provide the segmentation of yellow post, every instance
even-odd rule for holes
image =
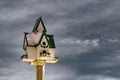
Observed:
[[[35,65],[36,69],[36,80],[42,80],[43,78],[43,67],[45,63],[45,61],[39,60],[34,60],[32,63]]]
[[[36,80],[42,80],[43,78],[43,65],[36,65]]]
[[[34,61],[33,62],[34,66],[35,64],[36,70],[36,80],[42,80],[43,78],[43,67],[45,63],[45,61],[36,60]]]

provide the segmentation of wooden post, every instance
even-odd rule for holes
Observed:
[[[43,80],[43,67],[45,63],[45,61],[37,60],[36,60],[32,62],[35,66],[36,68],[36,80]]]
[[[43,78],[43,65],[36,65],[36,80],[42,80]]]

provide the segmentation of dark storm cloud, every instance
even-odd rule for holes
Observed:
[[[119,30],[119,6],[115,5],[120,3],[117,0],[116,2],[111,0],[110,1],[104,0],[106,1],[95,1],[85,5],[85,6],[80,7],[79,4],[77,8],[75,5],[75,7],[71,9],[71,8],[67,10],[69,10],[65,17],[68,19],[65,24],[65,26],[66,26],[68,30],[65,30],[66,36],[73,36],[79,38],[77,37],[82,38],[89,38],[87,39],[94,38],[92,39],[97,38],[99,38],[103,36],[109,36],[110,38],[110,34],[112,37],[111,33],[114,36],[118,35],[116,34]],[[73,14],[68,14],[70,13],[75,13]],[[74,33],[71,32],[74,31]],[[111,31],[112,30],[114,31]]]
[[[19,79],[17,80],[24,79],[34,79],[31,76],[34,70],[32,66],[32,68],[28,67],[30,65],[24,65],[24,63],[20,62],[20,56],[24,53],[22,49],[23,37],[23,32],[28,32],[32,31],[32,29],[35,23],[35,20],[40,16],[42,16],[46,27],[48,29],[48,33],[54,34],[55,36],[55,40],[57,48],[56,49],[56,54],[60,59],[60,60],[57,64],[53,65],[47,65],[46,76],[45,78],[48,79],[55,80],[53,79],[61,80],[59,79],[72,80],[74,79],[79,80],[98,80],[102,78],[104,80],[119,80],[119,70],[120,62],[119,64],[120,57],[119,52],[120,52],[119,48],[120,44],[119,32],[120,28],[119,25],[120,17],[120,5],[119,7],[120,1],[118,0],[68,0],[51,0],[53,1],[47,0],[15,0],[7,1],[9,0],[0,1],[0,45],[1,43],[0,50],[1,50],[0,57],[0,71],[5,73],[0,73],[0,79],[1,79],[7,80],[9,76],[9,80]],[[27,76],[20,77],[20,76],[24,74]],[[9,73],[13,73],[11,74],[7,74]],[[3,71],[8,71],[8,73],[7,72]]]

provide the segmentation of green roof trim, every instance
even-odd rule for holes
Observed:
[[[27,34],[29,33],[24,32],[25,35],[24,36],[23,47],[24,51],[25,49],[26,51],[27,47],[25,47],[25,41],[26,39],[26,43],[28,46],[26,35]]]
[[[55,45],[53,35],[47,35],[47,36],[49,39],[49,47],[51,48],[55,48]]]
[[[43,22],[42,18],[40,16],[36,21],[34,28],[33,27],[33,32],[37,31],[37,29],[41,21],[42,26],[43,24],[44,31],[42,32],[47,32],[47,31]]]

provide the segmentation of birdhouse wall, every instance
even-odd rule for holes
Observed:
[[[24,41],[23,47],[26,51],[27,47],[27,43],[25,38]]]
[[[39,44],[37,47],[37,53],[36,51],[37,57],[37,59],[39,59],[40,53],[42,50],[41,46]]]
[[[55,56],[55,49],[53,48],[49,48],[49,50],[50,56],[48,60],[54,60]]]
[[[40,53],[42,53],[45,49],[46,53],[50,53],[50,54],[48,58],[44,58],[46,60],[50,61],[50,60],[54,60],[55,59],[55,48],[49,48],[47,39],[47,40],[45,35],[42,37],[41,43],[39,45],[35,47],[30,47],[30,46],[27,46],[27,48],[26,51],[28,55],[28,59],[43,59],[42,57],[44,56],[41,56]],[[45,42],[47,44],[43,45],[43,42]],[[41,44],[42,46],[47,46],[47,47],[41,47]],[[44,57],[45,57],[45,56]]]
[[[41,57],[40,54],[41,53],[43,52],[44,49],[48,54],[48,51],[49,53],[48,48],[44,48],[40,46],[42,45],[39,45],[37,48],[37,59],[39,59]]]
[[[35,47],[27,47],[27,49],[28,59],[37,59],[37,48]]]

